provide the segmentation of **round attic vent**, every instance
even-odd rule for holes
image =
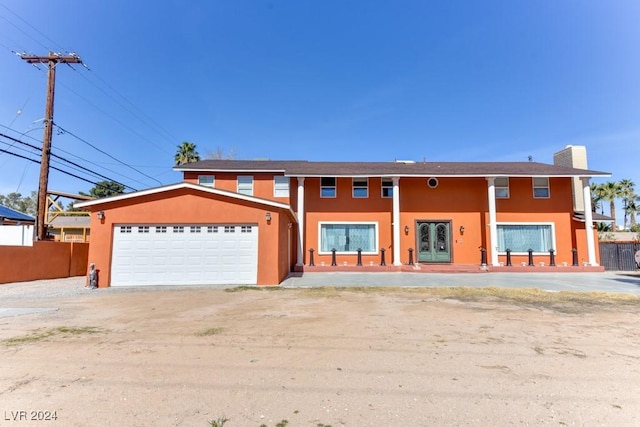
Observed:
[[[438,179],[432,177],[427,180],[427,185],[431,188],[437,188],[439,183]]]

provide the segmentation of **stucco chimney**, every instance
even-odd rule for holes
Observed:
[[[563,149],[555,153],[553,159],[554,165],[569,167],[580,169],[587,169],[587,154],[585,146],[578,146],[568,145]],[[584,212],[584,199],[582,189],[582,183],[580,178],[572,178],[573,183],[572,187],[573,197],[573,206],[575,211]]]

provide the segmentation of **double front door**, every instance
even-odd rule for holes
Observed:
[[[443,263],[451,262],[451,225],[450,221],[419,221],[416,223],[417,229],[417,262],[441,262]]]

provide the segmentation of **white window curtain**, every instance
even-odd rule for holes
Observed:
[[[362,249],[362,252],[376,252],[375,224],[321,224],[321,252],[331,252],[333,248],[338,252],[357,252],[358,249]]]
[[[513,252],[527,252],[530,248],[535,252],[547,252],[551,249],[553,249],[553,245],[551,225],[497,225],[498,239],[498,246],[500,253],[509,249]]]

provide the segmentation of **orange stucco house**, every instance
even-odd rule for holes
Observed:
[[[276,285],[291,272],[348,267],[398,269],[408,265],[486,266],[490,269],[512,266],[549,264],[551,249],[557,267],[598,266],[597,240],[593,227],[589,177],[610,177],[609,173],[587,170],[585,147],[568,147],[554,155],[554,164],[524,162],[346,162],[207,160],[175,167],[184,175],[181,183],[75,204],[91,212],[91,240],[88,260],[100,271],[100,287],[154,284],[243,284]]]

